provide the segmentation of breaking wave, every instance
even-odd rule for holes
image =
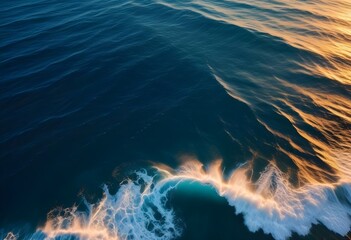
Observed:
[[[182,230],[181,223],[168,203],[167,197],[169,192],[177,188],[179,183],[196,182],[210,186],[233,207],[233,214],[243,214],[246,225],[250,231],[254,232],[262,229],[266,234],[270,234],[277,240],[287,239],[295,232],[300,235],[307,235],[313,224],[322,224],[332,231],[341,235],[346,235],[350,231],[351,221],[351,183],[342,182],[334,184],[308,184],[298,187],[292,186],[287,175],[282,172],[273,164],[267,166],[257,181],[253,182],[250,177],[250,169],[247,164],[239,167],[226,177],[223,174],[221,161],[216,161],[206,168],[198,160],[192,160],[185,163],[175,170],[165,165],[155,165],[156,172],[143,170],[136,172],[133,180],[129,179],[123,182],[116,194],[110,194],[108,188],[104,187],[104,196],[98,203],[90,204],[85,201],[86,211],[78,210],[77,206],[65,209],[56,209],[49,213],[47,223],[33,234],[27,236],[23,239],[157,239],[173,239],[181,236]],[[11,232],[7,234],[6,240],[16,239],[16,234]]]

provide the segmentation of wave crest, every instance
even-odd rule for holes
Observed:
[[[235,214],[243,214],[246,225],[250,231],[254,232],[262,229],[266,234],[270,234],[277,240],[287,239],[295,232],[300,235],[307,235],[313,224],[322,224],[332,231],[341,235],[347,235],[351,226],[351,183],[321,184],[309,184],[299,187],[291,185],[286,174],[282,172],[273,164],[269,165],[261,174],[257,181],[253,182],[249,176],[250,168],[246,166],[241,166],[236,169],[227,177],[223,174],[221,161],[216,161],[207,167],[196,160],[189,160],[177,169],[173,169],[164,165],[156,165],[157,173],[152,175],[145,170],[138,171],[134,180],[129,179],[122,183],[116,194],[110,194],[108,188],[104,186],[104,196],[99,202],[92,204],[85,203],[87,211],[79,211],[77,206],[65,209],[56,209],[51,212],[45,225],[32,235],[24,239],[116,239],[173,239],[179,237],[182,232],[181,225],[170,205],[167,196],[170,191],[176,188],[179,183],[190,182],[197,182],[213,187],[220,197],[224,197],[235,210]],[[14,239],[15,235],[11,233],[9,239]]]

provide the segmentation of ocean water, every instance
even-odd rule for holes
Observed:
[[[347,0],[136,0],[60,0],[1,0],[0,9],[0,239],[15,239],[243,239],[351,239],[351,2]]]

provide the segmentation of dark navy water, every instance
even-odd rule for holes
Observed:
[[[351,209],[351,4],[347,0],[265,1],[252,0],[238,1],[103,0],[69,1],[47,0],[1,0],[0,8],[0,235],[7,239],[40,239],[50,236],[57,239],[73,237],[84,239],[192,239],[287,239],[350,239]],[[125,186],[149,183],[147,177],[141,177],[144,183],[139,183],[134,172],[143,169],[158,176],[152,166],[161,166],[156,172],[167,171],[165,181],[180,181],[176,188],[167,190],[165,206],[159,207],[157,187],[150,194],[151,202],[130,220],[129,209],[115,215],[110,225],[104,222],[111,212],[103,213],[103,223],[73,227],[67,223],[57,223],[37,234],[47,222],[49,212],[58,207],[83,206],[82,199],[108,209],[123,209],[122,205],[134,201],[123,197],[137,195],[145,190],[120,190]],[[109,204],[100,202],[104,194],[101,188],[105,183],[112,195]],[[151,228],[146,212],[159,208]],[[219,158],[222,162],[218,173],[208,168]],[[96,235],[92,229],[109,229],[109,235]],[[162,186],[162,180],[155,179],[149,187]],[[242,167],[247,174],[238,176]],[[235,181],[227,186],[231,175]],[[80,218],[73,214],[69,221]],[[203,163],[202,171],[195,167]],[[174,214],[174,219],[168,215],[168,210]],[[165,227],[155,230],[157,224]],[[85,221],[94,217],[84,216]]]

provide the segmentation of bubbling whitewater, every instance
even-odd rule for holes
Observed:
[[[106,187],[104,187],[104,196],[102,200],[93,205],[86,203],[87,211],[78,211],[76,207],[60,210],[56,210],[50,213],[47,223],[34,234],[26,239],[54,239],[58,237],[62,239],[70,239],[74,236],[83,239],[173,239],[181,236],[182,230],[173,210],[166,206],[168,192],[176,189],[177,185],[183,182],[197,182],[212,186],[219,195],[227,199],[228,203],[235,208],[235,214],[243,214],[246,225],[250,231],[254,232],[261,229],[267,234],[271,234],[277,240],[288,239],[294,231],[300,235],[307,235],[313,224],[323,224],[329,229],[341,235],[345,235],[350,231],[351,223],[351,185],[345,182],[338,184],[310,184],[297,188],[293,187],[289,182],[287,176],[272,164],[266,167],[257,182],[252,182],[248,176],[249,170],[248,166],[242,166],[236,169],[226,178],[222,172],[221,161],[216,161],[206,169],[197,159],[184,163],[179,169],[174,170],[164,165],[155,166],[157,173],[153,175],[148,174],[146,170],[136,172],[136,180],[126,180],[115,195],[111,195]],[[8,235],[10,240],[14,235]]]

